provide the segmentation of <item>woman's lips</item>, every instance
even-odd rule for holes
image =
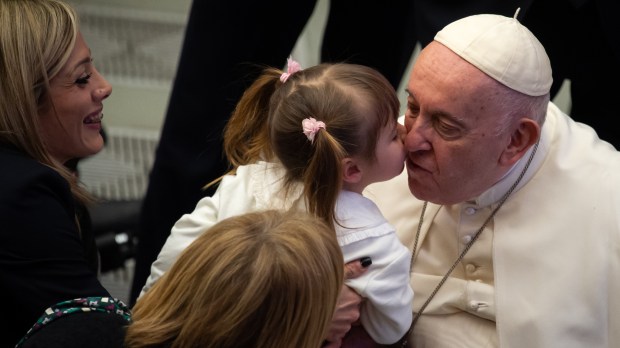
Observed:
[[[99,112],[98,113],[92,114],[88,116],[84,119],[83,123],[87,124],[100,123],[103,117],[103,113]]]

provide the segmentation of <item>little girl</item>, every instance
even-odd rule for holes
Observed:
[[[146,292],[161,275],[169,269],[182,250],[201,234],[222,219],[252,211],[271,209],[302,209],[324,219],[335,231],[346,262],[369,256],[373,264],[363,276],[345,282],[367,300],[362,305],[360,322],[377,344],[392,344],[404,336],[411,324],[413,293],[409,285],[410,252],[398,239],[392,226],[387,222],[373,202],[361,194],[369,184],[390,179],[403,172],[405,152],[398,125],[399,102],[393,87],[379,72],[369,67],[351,64],[322,64],[302,70],[298,63],[289,58],[287,71],[269,68],[247,89],[234,110],[224,133],[224,148],[234,170],[222,178],[217,191],[212,197],[203,198],[192,213],[184,215],[176,224],[151,269],[151,273],[142,292]]]

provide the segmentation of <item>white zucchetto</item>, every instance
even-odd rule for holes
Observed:
[[[476,67],[494,79],[512,89],[531,96],[538,96],[549,93],[552,82],[552,72],[549,59],[543,46],[531,32],[516,19],[519,9],[513,18],[491,14],[479,14],[463,18],[449,24],[436,34],[434,40],[439,42]]]

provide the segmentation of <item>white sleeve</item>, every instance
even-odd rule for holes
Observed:
[[[256,201],[252,194],[252,178],[253,172],[251,166],[243,166],[238,168],[236,175],[228,175],[224,176],[213,196],[202,198],[197,204],[193,212],[182,216],[172,228],[170,233],[157,258],[151,266],[151,272],[139,296],[147,292],[164,273],[170,269],[183,250],[202,234],[218,222],[226,218],[252,211],[256,209]]]
[[[399,240],[395,233],[390,233],[383,236],[365,239],[342,247],[346,262],[368,256],[372,257],[372,264],[363,276],[353,279],[347,280],[346,284],[357,291],[365,300],[362,306],[360,319],[364,328],[376,343],[383,344],[394,344],[407,333],[412,321],[412,303],[414,294],[410,286],[410,269],[411,253]]]
[[[183,215],[175,224],[172,228],[170,234],[162,248],[157,258],[151,266],[151,272],[140,294],[140,296],[147,292],[164,273],[169,270],[182,251],[203,233],[215,224],[218,220],[219,189],[212,197],[206,197],[201,199],[192,213]]]

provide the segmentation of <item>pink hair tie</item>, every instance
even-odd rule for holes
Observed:
[[[303,132],[309,140],[313,143],[316,134],[321,128],[325,129],[326,128],[325,123],[321,121],[317,121],[316,119],[312,118],[307,118],[302,121]]]
[[[283,83],[287,81],[288,78],[297,72],[301,70],[302,70],[300,63],[292,59],[292,57],[288,57],[290,58],[287,58],[287,72],[283,73],[280,77],[280,79]]]

